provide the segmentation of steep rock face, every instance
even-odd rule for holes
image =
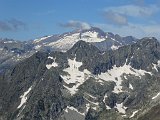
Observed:
[[[3,97],[3,101],[4,99],[5,103],[1,104],[3,107],[1,107],[6,109],[0,109],[3,111],[8,111],[12,113],[16,108],[17,106],[18,105],[14,103],[20,100],[17,99],[19,99],[18,97],[26,91],[34,83],[37,78],[37,76],[41,76],[41,75],[44,70],[44,66],[40,65],[40,62],[44,63],[43,62],[46,55],[38,53],[34,55],[29,59],[25,60],[19,64],[10,71],[4,76],[5,81],[7,81],[5,89],[3,93],[2,92]]]
[[[153,107],[146,113],[139,118],[137,119],[140,120],[159,120],[160,118],[160,111],[159,107],[160,109],[160,105],[157,105]]]
[[[56,119],[62,111],[65,105],[65,103],[62,97],[60,89],[62,86],[62,79],[59,75],[59,73],[55,70],[48,70],[45,64],[49,64],[53,61],[50,59],[48,59],[48,53],[38,52],[29,58],[21,62],[5,74],[0,81],[3,83],[0,86],[1,89],[5,88],[3,89],[5,90],[1,91],[0,98],[3,98],[0,100],[1,106],[1,111],[0,109],[1,119],[34,119],[40,120],[38,119]],[[62,66],[59,66],[63,68],[64,68],[65,64],[65,59],[62,58],[66,56],[62,53],[55,52],[50,54],[56,55],[56,56],[59,61],[59,63],[62,62]],[[2,116],[5,115],[6,113],[6,116]]]
[[[125,120],[130,119],[137,120],[146,118],[147,114],[155,110],[154,106],[159,104],[159,94],[160,88],[159,69],[160,65],[159,61],[160,51],[160,46],[158,41],[154,38],[145,38],[134,44],[122,47],[116,50],[110,50],[103,52],[91,44],[83,41],[77,42],[71,49],[66,52],[57,52],[57,51],[49,53],[42,52],[38,52],[29,58],[24,60],[8,71],[2,76],[0,76],[0,90],[2,90],[0,93],[0,119],[4,120],[8,119],[11,120],[15,119],[16,120],[22,119],[27,120],[46,120],[50,119],[57,120],[101,120],[105,119],[114,120]]]
[[[136,43],[135,44],[122,47],[117,50],[113,51],[109,51],[105,52],[103,56],[105,63],[101,63],[101,64],[105,64],[106,68],[98,68],[100,69],[98,70],[104,72],[112,67],[109,67],[115,65],[118,67],[123,66],[126,62],[126,64],[130,64],[133,68],[138,69],[150,69],[146,67],[149,67],[151,63],[152,63],[156,64],[157,62],[160,58],[160,46],[158,41],[154,38],[145,38],[141,40],[140,40]],[[104,65],[100,65],[102,66],[104,67]],[[108,58],[109,56],[109,60]]]
[[[67,51],[68,55],[71,55],[71,57],[76,57],[77,59],[77,60],[81,61],[83,60],[81,59],[86,57],[87,58],[92,57],[98,54],[99,52],[100,54],[100,50],[94,46],[90,44],[86,44],[86,42],[82,41],[78,41],[71,49]]]

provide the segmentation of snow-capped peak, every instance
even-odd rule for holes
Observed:
[[[104,50],[111,49],[117,49],[122,46],[126,44],[130,44],[133,43],[133,40],[131,39],[127,41],[125,37],[124,38],[119,36],[120,35],[115,35],[112,33],[107,33],[100,29],[95,27],[91,27],[90,29],[80,30],[82,29],[75,30],[71,32],[67,32],[59,35],[53,35],[47,36],[37,39],[34,40],[33,43],[36,46],[35,49],[40,49],[44,47],[49,48],[56,50],[65,51],[69,50],[75,43],[81,40],[92,43],[99,48],[101,46],[100,50],[102,47]],[[106,42],[103,44],[101,44],[101,42]]]
[[[80,40],[82,40],[86,42],[101,42],[105,40],[106,38],[104,32],[103,32],[98,29],[93,28],[86,30],[76,31],[68,33],[66,33],[60,36],[60,38],[58,40],[51,42],[45,46],[51,46],[49,47],[56,48],[62,50],[67,50],[71,48],[74,44]]]
[[[52,35],[48,35],[50,36],[45,36],[41,38],[38,38],[33,41],[34,43],[38,43],[39,42],[47,39],[48,38],[52,37]]]

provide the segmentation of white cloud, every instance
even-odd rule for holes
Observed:
[[[104,15],[104,16],[109,22],[119,25],[127,25],[128,24],[128,20],[127,19],[124,15],[111,11],[106,11]]]
[[[122,25],[120,26],[124,25],[128,25],[128,22],[132,19],[137,19],[141,20],[138,18],[150,17],[151,19],[154,14],[159,12],[160,10],[160,9],[157,5],[153,4],[151,5],[142,5],[144,6],[136,5],[126,5],[115,7],[110,7],[106,8],[103,10],[103,14],[107,21],[108,22],[113,23],[111,24]]]
[[[22,21],[15,19],[11,19],[9,20],[5,20],[7,21],[1,20],[0,21],[0,32],[13,31],[21,30],[25,30],[27,26],[27,24]]]
[[[152,16],[150,15],[152,15],[160,10],[159,7],[158,7],[155,5],[144,6],[132,5],[123,5],[125,6],[113,7],[109,7],[105,9],[104,8],[104,12],[107,12],[112,11],[112,12],[128,16],[135,17]]]
[[[71,20],[66,23],[64,23],[58,24],[62,27],[67,28],[80,29],[90,29],[91,27],[88,23],[80,21]]]
[[[156,21],[154,21],[154,15],[159,12],[160,12],[160,8],[155,4],[149,5],[144,4],[144,1],[142,0],[141,3],[136,4],[138,5],[126,5],[115,7],[109,7],[104,9],[103,12],[105,14],[103,14],[107,21],[107,23],[105,24],[96,24],[96,26],[101,28],[104,30],[105,30],[119,34],[123,36],[127,36],[130,35],[134,36],[138,38],[147,37],[155,37],[159,39],[160,39],[160,33],[159,35],[160,28],[160,24],[156,23]],[[140,19],[142,18],[149,19],[147,23],[140,21],[144,19]],[[131,24],[131,21],[133,21],[136,20],[136,22],[132,22]],[[108,24],[111,23],[113,24]],[[138,22],[139,20],[139,24]],[[143,5],[140,5],[141,4]]]
[[[128,36],[130,35],[138,38],[149,37],[155,37],[160,40],[160,35],[159,33],[160,29],[160,25],[158,24],[138,24],[128,23],[128,25],[126,26],[120,26],[109,24],[101,24],[97,23],[94,25],[104,30],[105,31],[111,32],[124,36]]]

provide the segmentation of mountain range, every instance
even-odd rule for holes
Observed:
[[[107,33],[97,28],[92,27],[91,29],[85,30],[77,30],[59,35],[46,36],[32,41],[23,42],[7,39],[2,39],[0,42],[0,51],[2,54],[0,60],[1,64],[0,69],[0,120],[160,120],[160,108],[159,110],[160,102],[160,43],[156,38],[152,37],[137,39],[131,36],[123,37],[111,33]]]
[[[111,49],[115,50],[122,46],[135,43],[138,39],[135,38],[131,36],[123,37],[120,36],[116,34],[115,36],[113,33],[107,33],[98,28],[93,27],[87,30],[76,30],[71,32],[63,33],[65,34],[53,35],[47,36],[33,40],[27,41],[21,42],[23,41],[18,41],[11,39],[0,39],[0,54],[1,52],[0,61],[0,65],[1,71],[9,68],[12,65],[24,59],[29,57],[38,51],[59,51],[64,52],[68,50],[77,42],[81,40],[86,41],[84,42],[89,42],[95,46],[102,51],[108,50]]]

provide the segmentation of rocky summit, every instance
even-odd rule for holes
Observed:
[[[0,120],[160,120],[160,111],[159,109],[160,103],[160,44],[156,38],[144,38],[139,40],[132,37],[123,37],[104,32],[99,29],[92,28],[92,29],[84,31],[76,31],[69,33],[47,37],[35,40],[30,43],[30,46],[26,51],[34,49],[33,55],[31,55],[11,66],[0,75]],[[67,48],[62,50],[63,46],[61,43],[75,37],[79,39],[73,43],[67,43]],[[113,50],[112,43],[118,40],[125,41],[133,41],[131,42],[122,43],[117,42],[113,44],[122,45]],[[51,45],[58,50],[37,50],[42,48],[42,44],[47,47]],[[99,45],[103,43],[103,47]],[[110,45],[110,49],[106,47]],[[97,46],[98,41],[100,42]]]

